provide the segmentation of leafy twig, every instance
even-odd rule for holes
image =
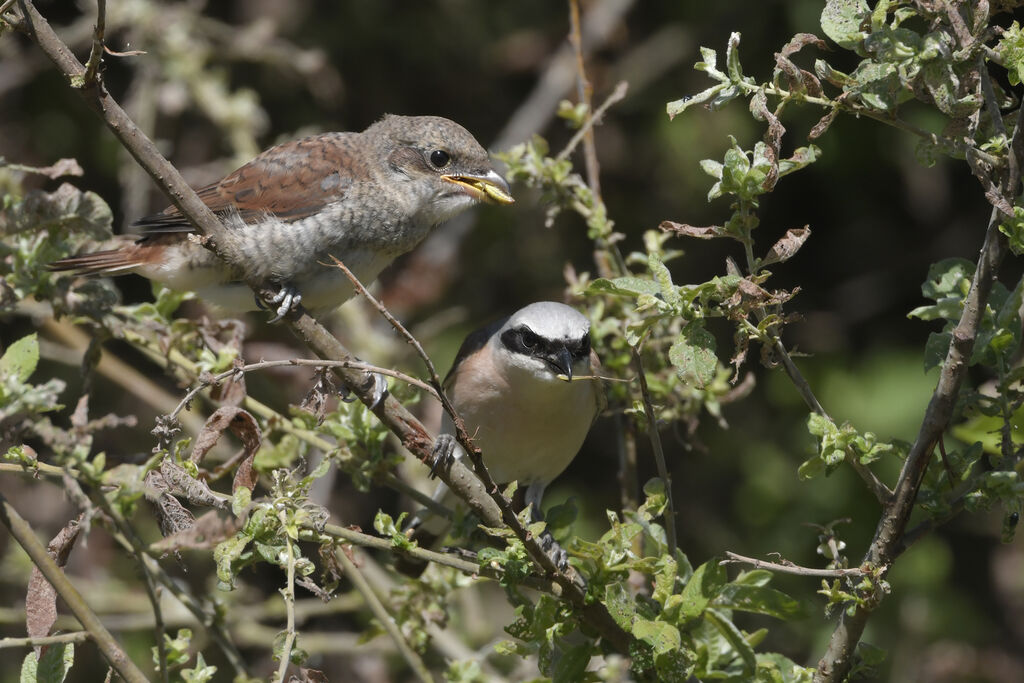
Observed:
[[[275,681],[285,683],[287,672],[291,657],[291,651],[296,638],[295,621],[295,573],[296,559],[291,537],[285,532],[284,539],[287,553],[286,564],[286,586],[280,591],[283,597],[286,611],[286,624],[285,639],[280,651],[280,662]],[[288,528],[288,523],[283,510],[278,513],[283,528]]]
[[[632,347],[633,360],[637,370],[643,405],[648,424],[648,432],[652,447],[659,476],[664,481],[667,501],[666,508],[664,515],[669,556],[674,558],[676,554],[677,544],[671,475],[668,470],[658,428],[657,419],[650,398],[647,382],[638,348]]]

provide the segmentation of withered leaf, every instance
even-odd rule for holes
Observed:
[[[695,237],[701,239],[710,239],[729,236],[722,226],[695,226],[666,220],[659,223],[659,229],[665,232],[673,232],[681,236]]]
[[[232,517],[223,517],[214,510],[210,510],[195,520],[191,526],[168,535],[162,540],[153,544],[153,548],[167,552],[185,549],[209,549],[214,547],[219,543],[233,536],[241,527],[241,521]]]
[[[240,460],[234,479],[233,490],[241,486],[254,489],[257,475],[252,468],[252,461],[261,444],[262,438],[261,432],[255,418],[245,410],[236,406],[222,406],[209,417],[197,438],[190,457],[192,462],[199,463],[208,451],[216,444],[224,430],[228,429],[240,439],[243,445],[242,451],[231,459],[231,463]]]
[[[26,624],[28,636],[34,638],[48,636],[57,618],[56,597],[56,590],[42,574],[37,567],[33,566],[26,593]],[[60,568],[64,566],[81,530],[80,524],[85,514],[83,513],[67,523],[49,543],[47,547],[48,552]],[[42,653],[42,646],[35,647],[37,659]]]
[[[784,262],[793,257],[810,236],[811,232],[808,225],[801,228],[795,228],[787,230],[786,234],[772,246],[769,252],[761,262],[761,266]]]

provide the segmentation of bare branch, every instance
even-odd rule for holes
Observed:
[[[758,569],[765,569],[777,572],[805,576],[832,578],[840,578],[850,576],[860,576],[870,574],[870,571],[861,567],[834,569],[827,569],[811,568],[799,566],[785,560],[778,562],[771,562],[743,556],[726,550],[725,554],[727,559],[720,561],[720,565],[739,563],[748,564]]]

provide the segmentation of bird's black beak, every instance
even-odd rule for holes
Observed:
[[[481,174],[448,174],[440,176],[443,180],[457,185],[468,194],[478,200],[501,204],[511,204],[515,199],[511,196],[508,184],[497,172],[491,170]]]
[[[571,381],[573,376],[573,359],[568,349],[563,345],[544,358],[554,369],[558,371],[557,374],[565,376],[567,381]]]

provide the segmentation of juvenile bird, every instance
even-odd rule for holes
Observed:
[[[396,258],[418,245],[434,227],[480,201],[512,203],[508,185],[494,169],[485,150],[465,128],[445,118],[388,115],[361,133],[339,132],[321,134],[272,147],[221,180],[198,190],[198,195],[227,227],[225,244],[217,245],[232,258],[230,265],[187,237],[196,230],[175,206],[135,222],[142,235],[113,249],[66,258],[51,264],[51,270],[98,274],[137,273],[174,289],[195,291],[200,298],[232,313],[258,307],[244,280],[251,279],[279,288],[274,301],[278,319],[301,303],[316,314],[331,311],[350,297],[354,290],[343,272],[331,264],[336,256],[366,285]]]
[[[601,382],[591,379],[572,380],[577,375],[592,375],[599,362],[591,348],[589,319],[570,307],[553,301],[530,304],[508,317],[471,333],[464,341],[443,386],[477,447],[494,482],[501,484],[517,481],[535,519],[541,516],[540,502],[547,486],[567,467],[579,450],[591,426],[606,403]],[[447,524],[421,511],[410,522],[411,535],[422,547],[431,545],[447,531]],[[467,457],[463,447],[456,442],[454,425],[446,414],[433,450],[442,468],[446,459]],[[432,498],[450,506],[455,498],[442,482]],[[398,569],[410,574],[422,571],[423,564],[403,557]],[[543,541],[553,550],[557,563],[564,565],[565,555],[548,534]]]

